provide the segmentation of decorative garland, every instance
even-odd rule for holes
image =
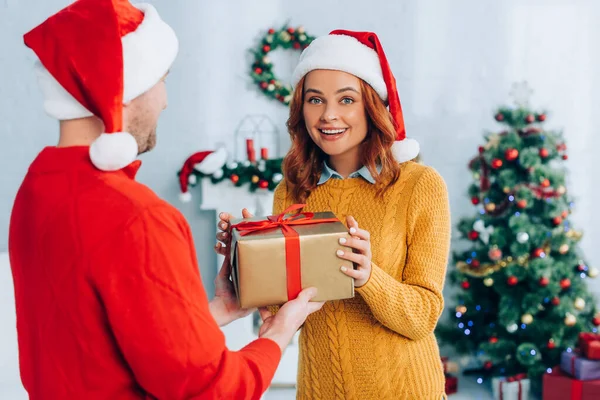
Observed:
[[[260,44],[257,49],[253,50],[254,58],[251,69],[251,76],[254,82],[257,84],[264,94],[271,98],[275,99],[288,106],[292,98],[293,88],[289,85],[282,84],[273,71],[273,65],[268,55],[272,51],[278,48],[300,50],[306,48],[315,38],[306,34],[302,26],[295,28],[286,25],[278,31],[272,28],[268,30],[267,34],[260,40]]]

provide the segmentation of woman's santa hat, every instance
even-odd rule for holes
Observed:
[[[416,158],[419,153],[419,145],[417,141],[406,137],[403,115],[395,80],[380,42],[376,34],[371,32],[358,32],[343,30],[334,30],[328,35],[317,38],[302,52],[299,63],[293,73],[292,78],[292,86],[295,88],[301,79],[311,71],[320,69],[341,71],[349,73],[361,79],[370,85],[378,94],[382,100],[387,103],[396,128],[396,141],[392,148],[395,158],[400,162],[408,161]]]
[[[138,147],[133,135],[123,131],[123,105],[149,90],[165,76],[178,54],[178,41],[174,32],[160,17],[154,7],[148,4],[130,4],[128,0],[79,0],[49,18],[24,36],[25,44],[35,52],[39,59],[36,70],[44,98],[44,108],[49,115],[60,120],[67,120],[88,117],[94,115],[103,120],[105,132],[93,142],[90,148],[90,159],[99,170],[110,171],[119,170],[134,161],[138,154]]]

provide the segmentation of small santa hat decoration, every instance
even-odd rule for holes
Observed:
[[[190,179],[196,176],[192,175],[193,170],[196,170],[205,175],[212,175],[225,165],[227,158],[227,153],[225,148],[221,147],[215,151],[203,151],[192,154],[184,163],[179,173],[179,179],[181,192],[180,195],[180,200],[183,202],[190,202],[192,197],[188,190],[188,186],[190,183]]]
[[[358,32],[343,30],[334,30],[328,35],[317,38],[302,52],[299,63],[292,74],[292,86],[295,88],[301,79],[311,71],[321,69],[342,71],[352,74],[368,83],[378,94],[383,101],[387,103],[396,128],[396,141],[392,148],[395,158],[400,162],[408,161],[417,157],[420,149],[417,140],[406,138],[403,115],[396,85],[396,81],[377,35],[371,32]]]
[[[174,32],[160,17],[154,7],[148,4],[130,4],[128,0],[79,0],[49,18],[24,36],[24,43],[35,52],[39,59],[36,70],[44,98],[44,108],[49,115],[60,120],[76,119],[95,115],[103,121],[105,132],[93,142],[90,148],[90,159],[99,170],[110,171],[119,170],[134,161],[138,153],[138,147],[133,135],[123,131],[123,105],[147,91],[160,81],[169,70],[178,52],[178,41]]]

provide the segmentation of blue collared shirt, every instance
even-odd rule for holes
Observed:
[[[320,178],[317,185],[321,185],[328,181],[328,180],[332,178],[337,179],[344,179],[341,175],[334,170],[324,161]],[[361,177],[371,184],[375,184],[375,180],[365,165],[358,170],[350,174],[347,178],[354,178]],[[377,165],[377,171],[381,173],[381,166]]]

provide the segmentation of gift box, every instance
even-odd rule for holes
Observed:
[[[496,377],[492,378],[492,384],[494,399],[497,400],[528,400],[530,391],[530,381],[525,374],[520,374],[515,376],[505,377]]]
[[[561,355],[561,362],[560,366],[562,371],[580,380],[600,380],[600,361],[596,360],[590,360],[575,352],[563,351]]]
[[[588,333],[580,333],[578,339],[578,346],[584,356],[585,357],[592,360],[600,360],[600,334]]]
[[[584,381],[573,378],[568,375],[558,367],[554,367],[551,373],[544,374],[543,379],[543,400],[595,400],[600,399],[600,380]]]
[[[348,229],[330,212],[289,214],[300,209],[304,205],[294,205],[279,215],[262,218],[258,217],[233,221],[231,227],[231,246],[232,280],[241,307],[248,308],[276,305],[280,305],[296,297],[301,290],[308,287],[316,287],[318,291],[314,301],[342,300],[354,297],[354,280],[340,271],[341,265],[352,269],[354,264],[338,257],[335,252],[342,247],[339,243],[340,238],[349,238]]]
[[[448,395],[452,394],[457,393],[458,385],[458,381],[457,377],[446,375],[445,378],[445,393]]]

